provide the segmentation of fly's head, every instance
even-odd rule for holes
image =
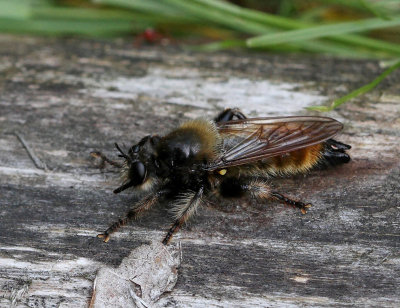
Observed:
[[[115,193],[119,193],[128,188],[133,187],[143,191],[150,190],[157,180],[156,177],[154,162],[155,152],[155,148],[158,143],[160,138],[157,136],[146,136],[138,143],[132,146],[126,154],[116,142],[115,146],[120,153],[119,156],[125,159],[125,161],[122,172],[122,176],[125,183],[113,191]]]

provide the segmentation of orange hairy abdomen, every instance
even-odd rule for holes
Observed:
[[[321,152],[323,148],[323,144],[317,144],[301,149],[297,150],[273,157],[268,159],[268,169],[274,173],[280,173],[291,174],[305,172],[312,168],[318,163],[322,156]]]

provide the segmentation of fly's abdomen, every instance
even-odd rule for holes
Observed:
[[[337,165],[348,162],[350,161],[350,157],[345,151],[351,148],[349,145],[344,144],[332,139],[325,141],[325,142],[276,156],[266,159],[257,163],[255,168],[248,168],[249,172],[253,173],[268,175],[290,175],[300,173],[304,173],[316,167],[321,167]]]
[[[293,174],[306,172],[316,166],[323,156],[322,151],[324,147],[323,144],[317,144],[312,146],[290,152],[284,154],[279,156],[271,157],[268,162],[268,168],[271,173],[282,174]]]

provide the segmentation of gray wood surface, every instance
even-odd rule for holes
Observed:
[[[165,133],[185,120],[200,117],[212,117],[224,107],[238,106],[251,116],[310,114],[304,107],[328,102],[372,80],[382,69],[377,62],[325,58],[247,53],[196,54],[174,48],[148,47],[134,48],[132,42],[46,39],[1,35],[0,44],[0,307],[8,307],[12,302],[18,307],[85,307],[89,303],[96,271],[102,265],[116,266],[136,247],[150,240],[162,239],[171,222],[167,203],[157,206],[141,219],[113,235],[106,245],[95,235],[125,213],[136,198],[127,192],[113,196],[112,191],[118,184],[118,175],[110,166],[100,172],[89,154],[93,150],[100,150],[112,157],[117,156],[112,144],[116,141],[129,145],[150,133]],[[400,306],[400,175],[400,72],[396,72],[371,93],[327,115],[344,122],[345,129],[338,139],[353,146],[351,163],[334,169],[312,172],[306,176],[270,180],[278,191],[314,204],[307,215],[275,203],[258,204],[250,200],[222,202],[216,200],[199,210],[197,216],[173,239],[182,243],[182,261],[175,289],[161,299],[160,305],[167,307],[215,307],[342,306],[346,305],[396,307]]]

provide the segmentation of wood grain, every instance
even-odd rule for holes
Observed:
[[[238,106],[252,116],[308,114],[303,108],[313,104],[327,102],[370,81],[382,70],[377,62],[305,57],[233,53],[205,54],[188,53],[177,48],[143,47],[135,50],[130,42],[32,38],[1,35],[0,43],[0,306],[33,307],[83,307],[88,306],[97,269],[102,265],[116,266],[136,247],[151,240],[162,239],[172,220],[166,203],[156,207],[141,219],[112,236],[107,244],[96,238],[96,234],[125,213],[136,198],[128,193],[115,196],[112,191],[118,184],[118,175],[110,166],[100,172],[88,153],[98,149],[111,157],[117,156],[112,144],[116,141],[130,145],[147,134],[166,132],[185,120],[200,117],[212,117],[224,107]],[[307,215],[275,203],[257,204],[252,200],[228,201],[212,200],[173,240],[182,242],[183,258],[176,288],[160,300],[160,307],[222,307],[341,306],[345,305],[395,307],[400,306],[400,162],[400,73],[396,72],[371,93],[327,115],[344,122],[345,129],[338,139],[353,146],[351,163],[334,169],[314,171],[307,175],[272,181],[277,190],[313,204]]]

